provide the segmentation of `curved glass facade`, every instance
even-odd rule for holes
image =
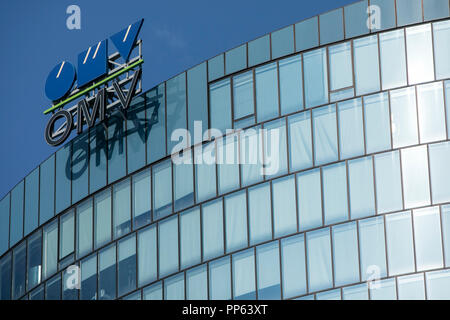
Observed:
[[[111,117],[105,127],[100,125],[78,136],[52,155],[0,200],[0,299],[149,299],[262,299],[450,299],[450,118],[450,26],[448,0],[370,0],[371,9],[383,12],[376,29],[367,29],[367,0],[299,22],[221,54],[163,83],[134,99],[125,121],[119,113]],[[189,143],[180,149],[180,139]]]

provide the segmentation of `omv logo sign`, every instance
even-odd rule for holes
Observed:
[[[122,110],[126,110],[133,96],[143,88],[136,89],[141,74],[142,54],[142,41],[137,40],[143,21],[141,19],[113,35],[109,39],[102,40],[78,54],[77,63],[77,68],[68,61],[62,61],[53,68],[47,78],[45,86],[45,94],[53,103],[51,107],[45,110],[43,114],[54,113],[47,126],[45,136],[47,143],[54,146],[61,144],[68,137],[75,126],[81,132],[84,121],[90,127],[94,125],[96,118],[103,122],[107,110],[111,107],[121,105]],[[62,109],[65,105],[83,96],[87,96],[77,104],[66,110]],[[111,55],[108,55],[108,40],[112,42],[117,51]],[[55,123],[63,119],[63,124],[55,130]],[[131,57],[132,51],[138,51],[137,55]],[[78,115],[76,125],[73,120],[75,115]],[[134,75],[129,74],[135,69]],[[107,102],[112,101],[107,106]]]

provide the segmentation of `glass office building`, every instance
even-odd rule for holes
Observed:
[[[0,201],[0,299],[147,299],[450,299],[450,23],[449,0],[366,0],[313,17],[236,47],[174,77],[135,98],[125,121],[118,113],[109,118],[106,127],[99,125],[73,139],[42,163]],[[202,132],[183,152],[185,162],[176,165],[170,156],[179,139],[171,140],[173,131],[182,128],[191,133]],[[249,149],[250,141],[257,141],[257,149]],[[195,130],[196,121],[201,121],[201,130]]]

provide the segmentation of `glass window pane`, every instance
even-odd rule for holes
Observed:
[[[320,39],[321,45],[342,40],[344,37],[343,8],[337,9],[326,13],[319,16],[320,35]]]
[[[319,45],[318,17],[316,16],[311,18],[310,18],[300,22],[295,25],[295,32],[296,50],[297,52],[301,51],[315,47]]]
[[[180,247],[181,269],[184,269],[190,266],[198,264],[201,260],[201,246],[200,219],[200,208],[198,207],[188,211],[180,214]]]
[[[370,3],[371,6],[376,6],[380,9],[378,11],[376,7],[372,7],[371,14],[372,17],[377,17],[379,22],[378,25],[374,23],[375,21],[371,22],[373,23],[372,31],[384,30],[396,27],[396,15],[395,0],[371,0]]]
[[[432,195],[433,203],[439,203],[446,202],[450,201],[450,191],[448,183],[450,180],[450,169],[448,165],[450,158],[450,143],[446,142],[444,143],[429,145],[429,158],[430,164],[431,186]]]
[[[161,281],[157,283],[144,289],[143,290],[143,300],[161,300],[163,299],[162,290],[162,281]]]
[[[27,266],[28,281],[27,282],[27,291],[33,288],[41,282],[42,257],[42,235],[41,231],[39,231],[30,237],[28,241]]]
[[[441,227],[439,207],[433,207],[413,211],[414,225],[414,235],[417,266],[417,271],[436,269],[443,267],[443,253],[442,246]]]
[[[365,126],[366,148],[367,153],[373,153],[390,149],[391,147],[390,111],[389,106],[388,93],[380,93],[372,96],[364,97],[364,116]]]
[[[397,300],[396,284],[396,280],[394,279],[383,279],[385,280],[378,281],[376,285],[371,286],[373,287],[369,287],[371,300]]]
[[[108,189],[101,193],[95,196],[94,200],[95,230],[95,235],[94,233],[95,241],[95,247],[98,248],[111,241],[111,190]]]
[[[288,170],[287,166],[287,151],[286,128],[286,118],[280,119],[264,124],[264,133],[263,137],[264,141],[264,147],[263,151],[264,155],[264,172],[266,176],[266,179],[286,174]]]
[[[327,61],[326,48],[319,49],[309,52],[303,54],[304,64],[305,97],[305,103],[307,107],[317,106],[328,102],[328,82]]]
[[[83,256],[92,251],[93,245],[93,225],[92,198],[83,203],[77,207],[77,255],[78,258]]]
[[[283,287],[283,299],[286,299],[306,293],[306,268],[305,245],[304,234],[300,234],[289,238],[281,239],[281,246],[282,279]]]
[[[363,158],[354,160],[348,162],[349,178],[350,208],[350,214],[352,219],[354,219],[369,216],[375,214],[374,185],[373,166],[372,157]]]
[[[201,266],[190,270],[186,272],[186,288],[187,300],[208,300],[207,272],[207,268],[206,264]]]
[[[409,24],[417,23],[422,21],[422,4],[421,0],[396,0],[398,26],[401,26]]]
[[[270,35],[266,35],[259,38],[248,43],[248,57],[249,67],[257,65],[265,62],[270,60]]]
[[[71,143],[68,143],[56,152],[56,185],[55,189],[56,195],[56,213],[58,213],[70,206],[71,202],[71,170]]]
[[[151,221],[151,177],[150,170],[146,170],[142,172],[137,174],[132,177],[132,206],[133,218],[134,230],[142,226],[149,224]]]
[[[40,165],[40,185],[39,218],[39,224],[41,225],[47,221],[54,216],[54,206],[55,184],[55,156],[53,155]]]
[[[145,165],[146,157],[146,144],[145,146],[146,138],[145,126],[146,120],[146,107],[145,96],[139,96],[134,98],[127,112],[127,166],[128,174],[141,168]]]
[[[314,169],[297,175],[298,193],[297,191],[298,196],[299,224],[300,231],[311,229],[322,225],[323,221],[322,212],[322,201],[321,178],[320,169]]]
[[[225,55],[226,74],[230,74],[240,70],[245,69],[247,65],[246,60],[247,62],[247,48],[246,44],[245,44],[228,51]]]
[[[152,195],[153,203],[154,215],[153,219],[156,220],[168,215],[172,212],[172,168],[171,161],[169,160],[156,165],[152,167],[152,187],[153,197]]]
[[[277,63],[272,63],[255,69],[256,93],[256,100],[257,122],[261,122],[278,116],[279,112],[278,104],[279,100],[278,93],[278,82]]]
[[[78,264],[75,264],[68,268],[62,272],[63,289],[62,296],[62,300],[78,300],[79,298],[79,292],[77,288],[73,285],[79,280],[75,280],[74,276],[75,277],[79,276],[79,273]]]
[[[331,92],[330,95],[330,102],[334,102],[348,99],[349,98],[354,97],[355,94],[354,89],[352,86],[351,88],[345,89],[335,92]]]
[[[46,284],[46,288],[45,293],[46,297],[44,298],[47,300],[61,300],[61,274],[58,274],[53,278],[49,280]]]
[[[209,284],[210,300],[227,300],[231,299],[231,275],[230,258],[226,257],[221,259],[214,261],[209,264]]]
[[[330,75],[330,90],[333,91],[353,86],[353,73],[352,69],[351,46],[351,42],[346,42],[344,43],[329,47],[329,53]]]
[[[368,287],[366,283],[362,284],[349,287],[344,287],[343,290],[343,300],[367,300],[369,299],[368,294]]]
[[[409,83],[413,84],[430,81],[434,80],[434,67],[431,28],[431,24],[407,28],[406,31],[408,67],[408,75]]]
[[[210,127],[218,129],[224,131],[224,130],[232,128],[231,119],[231,99],[230,78],[225,79],[210,85]]]
[[[11,258],[12,257],[11,253],[9,253],[3,257],[0,261],[0,300],[11,300],[11,294],[12,276],[11,272],[12,270],[11,261],[12,263]]]
[[[295,180],[295,176],[290,176],[272,181],[272,193],[273,209],[274,237],[281,237],[288,234],[295,233],[297,230],[297,222]]]
[[[347,171],[345,161],[328,167],[324,167],[322,172],[323,176],[323,187],[324,207],[325,223],[326,225],[348,220],[349,218],[347,190]],[[319,222],[321,217],[318,211],[317,220]],[[309,201],[306,198],[305,201]]]
[[[126,172],[126,143],[125,122],[122,115],[117,111],[112,114],[108,120],[108,166],[107,164],[108,172],[108,182],[109,184],[125,176]]]
[[[448,58],[450,55],[450,44],[448,40],[450,36],[450,21],[442,21],[433,24],[434,55],[435,61],[435,65],[436,79],[444,79],[450,77],[450,62]]]
[[[212,81],[224,76],[224,70],[225,72],[224,63],[224,54],[221,54],[209,60],[208,61],[208,75],[209,81]]]
[[[44,241],[43,246],[43,278],[46,279],[50,276],[57,271],[58,251],[58,224],[56,220],[53,223],[45,227],[43,231],[44,235],[43,237]]]
[[[205,261],[209,260],[213,258],[224,254],[223,212],[223,202],[221,198],[212,202],[206,204],[202,206],[202,216],[203,250],[203,260]]]
[[[294,115],[288,118],[289,130],[289,151],[290,167],[291,171],[295,171],[305,169],[313,166],[312,145],[311,117],[311,113],[308,111]]]
[[[447,17],[449,16],[449,2],[446,0],[424,0],[423,3],[424,17],[424,21],[432,20]]]
[[[9,244],[9,237],[10,215],[10,193],[8,193],[0,202],[0,255],[7,251],[9,247],[8,242]]]
[[[450,270],[441,270],[443,271],[438,271],[426,273],[426,280],[427,300],[446,300],[450,299]]]
[[[316,300],[341,300],[341,289],[334,289],[336,290],[331,290],[323,292],[316,294]]]
[[[281,114],[284,115],[300,110],[304,108],[303,99],[303,88],[302,65],[302,59],[300,54],[280,61],[279,60],[280,91]]]
[[[380,90],[379,62],[378,47],[378,39],[376,35],[372,36],[353,40],[354,52],[354,65],[355,77],[356,95],[361,95]],[[363,1],[358,3],[364,3]]]
[[[97,297],[97,254],[92,255],[92,256],[81,262],[81,283],[80,300],[95,300]]]
[[[377,209],[379,213],[383,213],[401,210],[403,205],[401,179],[399,151],[393,151],[393,152],[381,154],[375,156],[375,169],[376,191]]]
[[[13,254],[13,263],[12,298],[15,300],[21,297],[26,291],[25,285],[26,281],[26,242],[23,242],[20,246],[14,249]]]
[[[34,290],[34,291],[29,294],[29,300],[41,301],[45,299],[44,290],[44,286],[42,285]]]
[[[188,130],[193,138],[194,134],[195,122],[202,127],[202,131],[208,129],[208,100],[207,98],[208,94],[207,67],[206,63],[201,63],[187,71],[187,83],[188,119]],[[193,140],[191,143],[195,143]]]
[[[406,75],[406,62],[405,51],[404,30],[396,30],[380,34],[380,57],[381,63],[382,89],[385,90],[406,85],[407,80]]]
[[[227,253],[238,250],[247,246],[248,242],[247,235],[247,206],[246,193],[244,189],[243,191],[230,195],[225,198],[225,215],[226,237],[226,251]]]
[[[450,266],[450,205],[446,205],[441,207],[442,232],[444,249],[445,264],[445,268]]]
[[[131,201],[130,178],[113,186],[113,198],[114,226],[114,238],[118,238],[130,232],[131,230]]]
[[[249,189],[248,191],[249,213],[249,224],[250,245],[254,245],[268,240],[272,238],[272,228],[270,184],[266,183]]]
[[[61,217],[60,222],[60,259],[64,258],[70,254],[74,252],[74,230],[75,226],[74,219],[74,212],[72,211]]]
[[[403,212],[386,216],[386,230],[387,250],[388,258],[389,276],[413,272],[415,268],[414,260],[413,237],[412,232],[411,213],[409,212]]]
[[[361,98],[350,100],[338,104],[339,132],[340,159],[346,159],[365,154],[364,153],[364,143],[362,103]]]
[[[368,17],[367,13],[368,1],[360,1],[344,7],[345,25],[345,30],[346,38],[349,38],[357,36],[368,33],[370,31],[368,28],[367,21]]]
[[[219,194],[227,193],[235,189],[239,188],[240,183],[239,176],[239,134],[233,134],[221,139],[216,140],[217,154],[217,165],[218,182]]]
[[[254,98],[253,75],[253,71],[250,71],[233,77],[233,96],[234,120],[245,117],[255,113],[254,105]]]
[[[184,282],[184,273],[180,274],[172,277],[165,280],[164,283],[164,300],[184,300],[185,298],[184,291],[185,293]]]
[[[194,149],[195,157],[195,171],[196,177],[195,181],[196,185],[196,199],[197,203],[202,202],[215,196],[216,196],[216,162],[217,164],[215,144],[214,143],[210,143]]]
[[[376,217],[359,221],[359,245],[360,255],[361,273],[362,281],[367,281],[368,279],[381,278],[387,276],[386,265],[385,234],[384,229],[384,221],[383,217]]]
[[[233,286],[234,300],[256,300],[255,271],[255,264],[254,249],[250,249],[236,254],[232,255],[233,269]]]
[[[334,278],[335,286],[339,286],[359,282],[360,276],[359,264],[358,247],[356,221],[332,227],[333,245]]]
[[[407,88],[390,92],[391,104],[392,137],[393,141],[393,147],[396,148],[412,145],[418,143],[418,129],[417,122],[416,101],[415,88]]]
[[[28,234],[36,229],[38,225],[38,213],[39,205],[38,207],[39,195],[39,168],[36,168],[33,172],[28,175],[25,180],[25,201],[24,224],[24,235],[28,235]],[[2,251],[0,248],[0,255]]]
[[[159,257],[159,274],[160,278],[161,278],[177,271],[178,271],[179,267],[178,260],[179,262],[178,253],[178,216],[174,216],[158,224],[158,237],[159,251],[158,249]]]
[[[141,292],[140,290],[134,293],[130,294],[127,296],[121,299],[123,300],[138,301],[142,300],[141,297]]]
[[[172,149],[177,145],[178,141],[172,141],[171,137],[174,130],[179,129],[187,129],[186,116],[186,73],[182,73],[177,76],[171,79],[166,82],[167,87],[166,88],[167,98],[166,96],[167,104],[166,108],[167,110],[167,149],[169,153],[172,153]]]
[[[272,53],[272,59],[274,59],[290,54],[294,52],[294,35],[293,26],[290,26],[274,32],[273,31],[271,35]]]
[[[152,225],[138,233],[138,283],[140,287],[153,281],[157,279],[157,235],[156,226]]]
[[[182,210],[188,207],[194,203],[194,194],[193,190],[194,186],[193,177],[192,151],[191,150],[183,152],[183,159],[181,163],[173,162],[174,186],[174,210],[177,211]]]
[[[322,164],[338,160],[337,134],[336,111],[335,105],[330,105],[325,107],[313,110],[314,145],[315,165],[322,165]]]
[[[404,194],[405,207],[407,208],[418,207],[430,204],[429,178],[428,171],[428,155],[426,145],[413,148],[401,150],[401,159]]]
[[[262,152],[263,154],[263,139],[261,127],[257,126],[259,127],[250,128],[240,133],[240,166],[241,170],[242,186],[246,186],[254,184],[262,180],[264,176],[263,162]]]
[[[256,247],[257,272],[258,290],[258,300],[281,300],[280,274],[280,267],[279,246],[278,241]]]
[[[332,287],[333,283],[331,252],[330,232],[330,228],[326,228],[311,232],[306,234],[308,270],[308,279],[309,289],[311,292],[318,291]]]
[[[166,118],[165,95],[165,85],[163,83],[147,92],[146,96],[147,112],[146,110],[148,124],[147,125],[148,134],[147,145],[147,163],[151,163],[162,158],[166,155]]]
[[[417,93],[419,122],[420,142],[425,143],[433,141],[444,140],[446,139],[446,130],[443,92],[443,86],[442,82],[428,84],[417,87]]]
[[[116,249],[115,244],[106,249],[102,250],[99,254],[99,276],[98,281],[99,287],[98,300],[112,300],[116,298]]]
[[[398,300],[425,300],[424,276],[423,274],[413,274],[415,275],[410,275],[397,278],[398,294]]]
[[[24,203],[24,182],[23,180],[16,186],[15,186],[11,192],[11,211],[10,215],[11,215],[10,219],[11,223],[10,230],[10,245],[11,247],[21,240],[23,236],[23,225]]]
[[[121,295],[128,293],[136,288],[136,236],[134,234],[118,242],[118,294]]]
[[[98,190],[106,185],[107,173],[107,146],[106,129],[102,126],[94,126],[90,131],[90,140],[89,147],[90,151],[89,166],[89,188],[90,194]],[[41,173],[41,180],[42,178],[42,171]],[[42,181],[41,183],[41,189],[42,187]]]

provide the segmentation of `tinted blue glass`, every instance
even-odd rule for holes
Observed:
[[[336,113],[336,105],[330,105],[328,106],[313,110],[314,151],[315,159],[315,165],[319,165],[338,160],[337,134]]]
[[[271,36],[272,52],[272,59],[274,59],[290,54],[294,52],[294,30],[292,25],[277,31],[272,32]]]
[[[379,58],[378,48],[378,38],[376,35],[353,40],[354,53],[353,57],[354,61],[355,83],[356,89],[356,95],[360,95],[381,90],[380,89]]]
[[[167,149],[169,154],[172,153],[172,149],[178,144],[179,135],[174,135],[174,142],[172,139],[172,135],[176,129],[187,129],[186,114],[186,73],[183,73],[165,82],[167,86],[166,90],[167,96]]]
[[[125,121],[120,113],[116,112],[109,118],[108,123],[108,183],[115,181],[123,177],[126,173],[126,140]]]
[[[442,79],[450,77],[450,62],[447,58],[450,54],[450,45],[447,40],[450,36],[450,21],[441,21],[433,24],[434,53],[435,65],[436,79]]]
[[[372,19],[372,26],[373,24],[372,32],[376,32],[378,30],[383,30],[393,28],[396,26],[396,15],[395,0],[371,0],[369,5],[373,6],[370,15]],[[373,22],[378,21],[378,24]]]
[[[315,231],[306,234],[308,269],[308,282],[310,291],[318,291],[332,287],[332,280],[333,276],[332,271],[330,232],[330,228],[326,228]]]
[[[270,184],[267,183],[248,189],[249,216],[249,222],[250,244],[251,245],[257,244],[268,240],[272,238],[272,228],[271,205]]]
[[[417,103],[419,122],[420,142],[425,143],[434,141],[445,140],[447,135],[446,135],[445,112],[443,92],[443,86],[442,82],[433,83],[422,85],[417,87]]]
[[[97,293],[97,254],[94,254],[85,260],[81,262],[81,283],[80,300],[95,300]]]
[[[363,121],[362,102],[360,98],[357,99],[349,100],[338,104],[339,134],[340,159],[346,159],[365,154],[364,153],[364,144]]]
[[[207,265],[202,265],[202,266],[192,269],[186,272],[186,288],[187,300],[208,300],[207,271]]]
[[[202,220],[203,260],[205,261],[224,254],[224,236],[223,203],[222,199],[218,199],[202,206]]]
[[[383,90],[406,85],[407,80],[406,69],[406,59],[404,35],[404,30],[396,30],[380,34],[380,60],[381,66],[382,88]]]
[[[434,80],[434,65],[432,44],[431,25],[427,24],[408,28],[406,28],[407,54],[407,60],[409,85]]]
[[[207,93],[208,92],[207,71],[206,63],[203,63],[187,71],[187,77],[188,115],[188,129],[191,134],[191,143],[197,144],[202,141],[194,141],[194,121],[201,121],[201,133],[208,128],[208,116]]]
[[[11,253],[7,254],[9,255],[5,255],[0,262],[0,300],[10,300],[11,298],[11,267]]]
[[[10,242],[10,246],[15,245],[18,241],[22,239],[23,235],[23,223],[24,205],[23,200],[24,202],[24,181],[22,180],[19,184],[12,189],[11,194],[11,211]]]
[[[359,265],[358,246],[356,222],[352,222],[332,227],[333,245],[334,278],[335,286],[341,286],[347,284],[359,282],[359,276],[360,274]]]
[[[239,134],[232,134],[223,139],[219,139],[216,141],[217,147],[217,156],[218,192],[219,194],[223,194],[235,189],[239,187],[240,183],[240,177],[239,173],[240,169],[239,164]]]
[[[391,132],[390,115],[388,93],[382,93],[364,97],[364,118],[365,128],[366,150],[367,153],[372,153],[386,150],[391,148]]]
[[[151,170],[146,170],[137,174],[132,177],[132,210],[134,229],[135,229],[148,224],[151,222],[151,214],[152,210],[151,205],[152,201],[151,184]]]
[[[195,157],[196,161],[195,164],[195,172],[196,176],[195,180],[196,186],[196,198],[197,202],[201,202],[208,199],[213,198],[216,194],[216,154],[215,143],[210,143],[194,149]]]
[[[319,16],[320,24],[319,22],[320,28],[320,45],[338,41],[343,39],[344,37],[343,9],[337,9],[326,13]]]
[[[138,233],[138,283],[139,287],[140,287],[157,279],[157,233],[156,226],[152,225]]]
[[[289,132],[289,153],[290,167],[291,171],[296,171],[312,167],[313,164],[312,147],[311,114],[308,110],[307,112],[299,113],[288,118]]]
[[[76,203],[88,195],[89,189],[88,181],[89,167],[89,134],[87,131],[82,134],[78,136],[73,140],[72,147],[72,165],[71,169],[72,183],[72,203]]]
[[[441,207],[442,224],[441,229],[442,227],[442,232],[444,248],[445,266],[446,267],[450,266],[450,247],[448,244],[450,240],[450,207],[449,205],[445,205]]]
[[[113,210],[114,234],[114,238],[118,238],[130,232],[131,230],[131,199],[130,180],[129,178],[113,186]]]
[[[324,167],[322,172],[323,176],[323,188],[324,206],[325,224],[332,224],[346,220],[349,218],[347,196],[347,169],[345,163],[339,163],[331,166]],[[319,215],[317,215],[317,222],[319,222]]]
[[[353,86],[352,58],[351,55],[351,42],[345,42],[328,48],[330,72],[330,90],[334,91],[342,89]]]
[[[373,166],[372,157],[363,158],[349,161],[348,166],[349,182],[350,210],[351,218],[354,219],[369,216],[375,214],[374,187]]]
[[[39,168],[36,168],[33,172],[28,175],[25,180],[25,202],[24,225],[24,234],[26,235],[36,229],[38,225],[38,212],[39,206],[38,207],[39,196]]]
[[[256,100],[257,122],[259,122],[276,117],[279,113],[279,108],[278,104],[279,100],[278,93],[278,80],[277,65],[276,63],[272,63],[256,69],[255,72],[255,76]]]
[[[62,272],[63,290],[62,296],[62,300],[78,300],[78,291],[77,289],[70,286],[69,288],[69,286],[71,279],[70,277],[76,275],[76,271],[74,271],[71,269],[67,269]]]
[[[111,300],[115,299],[116,295],[116,281],[117,277],[116,272],[116,246],[114,245],[108,248],[101,251],[98,259],[99,263],[99,267],[98,286],[99,284],[98,293],[98,300]]]
[[[257,126],[246,130],[240,133],[240,162],[242,185],[247,186],[258,182],[263,180],[264,174],[262,155],[263,149],[262,133],[259,126]]]
[[[0,202],[0,254],[2,254],[8,250],[9,246],[9,236],[10,214],[10,193],[8,193]]]
[[[247,66],[247,46],[244,44],[225,53],[225,59],[226,73],[227,75],[246,68]]]
[[[318,46],[319,44],[318,16],[305,20],[300,22],[295,25],[295,30],[296,50],[297,52],[301,51]]]
[[[225,71],[224,64],[224,54],[221,54],[209,60],[208,61],[208,81],[212,81],[224,76],[224,69]]]
[[[163,277],[172,273],[178,271],[179,267],[178,260],[178,216],[174,216],[158,224],[159,263],[159,276]]]
[[[449,2],[446,0],[423,0],[424,20],[425,21],[443,18],[449,16]]]
[[[166,155],[166,121],[165,117],[166,113],[165,102],[165,85],[161,84],[148,92],[146,96],[146,100],[147,108],[146,112],[147,120],[147,132],[148,136],[147,145],[147,163],[151,163],[162,158]]]
[[[255,113],[254,105],[254,94],[253,75],[253,71],[249,71],[238,75],[233,78],[233,100],[234,120],[239,119],[250,115]]]
[[[246,192],[244,189],[243,191],[235,193],[225,198],[225,218],[226,240],[226,253],[234,251],[247,247],[248,243],[247,230],[247,207]]]
[[[295,185],[295,176],[290,176],[273,181],[272,186],[273,215],[274,231],[274,237],[280,237],[297,231],[297,221]]]
[[[180,214],[180,246],[181,270],[186,268],[200,263],[201,259],[201,243],[200,220],[200,208],[196,206],[196,208]]]
[[[60,259],[67,257],[69,254],[73,253],[74,249],[74,241],[75,237],[74,232],[75,227],[74,218],[74,214],[73,210],[68,213],[63,215],[60,219],[60,224],[59,247],[59,255]]]
[[[272,178],[276,176],[280,176],[287,173],[288,170],[287,157],[286,123],[286,118],[281,118],[283,119],[273,121],[265,124],[264,125],[265,132],[263,137],[264,141],[264,172],[267,178]]]
[[[230,80],[228,78],[210,85],[210,127],[218,129],[224,131],[224,130],[232,128],[231,111],[231,97]]]
[[[425,300],[424,275],[422,274],[418,274],[416,275],[410,275],[402,277],[397,277],[398,295],[398,300]]]
[[[450,201],[450,191],[448,183],[450,180],[450,169],[448,165],[450,158],[450,143],[448,142],[438,144],[429,145],[430,176],[431,180],[431,185],[432,197],[433,203],[441,203]]]
[[[270,60],[270,35],[266,35],[248,43],[248,51],[249,67],[265,62]]]
[[[442,270],[438,271],[426,273],[426,286],[427,298],[430,300],[446,300],[450,299],[450,270]]]
[[[90,132],[90,142],[89,146],[90,150],[89,169],[89,190],[91,194],[106,185],[107,169],[107,148],[106,135],[105,130],[103,126],[97,126],[92,128]]]
[[[304,108],[303,99],[303,88],[302,65],[302,61],[301,54],[293,57],[282,60],[279,62],[280,92],[281,113],[282,115],[291,113],[300,110]]]
[[[298,193],[297,191],[298,197],[299,223],[300,230],[307,230],[316,227],[321,226],[323,222],[322,209],[322,200],[321,177],[320,169],[314,169],[297,175]]]
[[[331,290],[323,292],[316,294],[316,300],[341,300],[341,289],[334,289],[336,290]]]
[[[305,103],[307,107],[311,107],[327,103],[328,101],[328,83],[327,60],[326,49],[323,48],[303,54],[304,63]]]
[[[184,274],[182,273],[177,275],[176,275],[164,281],[164,300],[184,300],[185,298]]]
[[[112,235],[112,224],[111,205],[112,207],[111,198],[111,191],[112,190],[108,189],[103,192],[95,196],[94,201],[94,229],[95,247],[98,248],[111,241]]]
[[[281,255],[282,273],[283,295],[283,299],[289,298],[306,293],[306,268],[305,245],[304,234],[300,234],[292,237],[286,238],[281,240]]]
[[[255,264],[254,249],[251,249],[232,255],[233,269],[233,286],[234,300],[252,300],[256,299],[255,272]]]
[[[391,119],[392,131],[393,147],[396,148],[416,144],[418,143],[418,134],[416,104],[415,88],[407,88],[393,91],[390,92],[391,104]]]
[[[367,15],[368,1],[366,0],[364,1],[360,1],[344,7],[345,23],[345,32],[346,38],[355,37],[364,34],[368,34],[369,30],[367,26],[368,14]]]
[[[395,151],[393,152],[376,155],[374,159],[375,163],[376,193],[377,207],[378,213],[382,213],[396,211],[401,209],[403,205],[402,192],[399,151]]]
[[[387,279],[379,281],[378,286],[379,287],[370,289],[370,296],[371,300],[397,300],[396,287],[396,280],[394,279]]]
[[[278,241],[260,246],[256,248],[256,258],[258,289],[258,300],[281,300],[280,273],[280,266],[279,245]]]
[[[46,300],[61,300],[61,275],[59,274],[53,278],[46,283],[46,291],[45,289]]]
[[[127,137],[127,163],[128,173],[134,172],[145,165],[146,157],[146,149],[145,149],[147,137],[146,126],[146,102],[144,96],[140,96],[135,98],[127,112],[127,119],[126,123],[127,131],[126,135]]]
[[[368,294],[368,287],[366,283],[358,285],[357,285],[350,287],[344,287],[343,290],[343,300],[367,300],[369,299]]]
[[[173,181],[174,187],[174,210],[177,211],[184,209],[193,204],[194,200],[194,196],[193,187],[194,189],[193,175],[192,152],[190,150],[184,153],[184,158],[183,163],[178,164],[174,162],[173,165],[173,171],[174,177]]]
[[[352,88],[340,90],[341,91],[331,92],[330,95],[330,102],[334,102],[348,99],[355,96],[354,90],[353,86]]]
[[[210,300],[227,300],[231,299],[231,274],[230,257],[227,257],[214,261],[209,264],[209,284]]]
[[[72,143],[68,143],[56,152],[56,185],[55,189],[56,195],[56,213],[58,213],[70,206],[71,202],[71,147]]]
[[[45,299],[44,290],[44,286],[42,285],[29,294],[29,300],[32,300],[41,301]]]
[[[91,251],[93,247],[93,203],[91,198],[77,207],[77,220],[76,218],[77,226],[77,256],[78,258],[85,255]]]
[[[26,244],[24,241],[18,248],[14,249],[13,256],[13,264],[12,295],[12,299],[17,299],[21,297],[26,291],[25,282],[26,284]]]
[[[162,281],[161,281],[157,283],[144,289],[143,292],[143,300],[161,300],[163,299],[162,290]]]
[[[49,225],[44,228],[43,233],[43,239],[44,237],[43,246],[43,267],[42,274],[44,279],[46,279],[57,271],[58,249],[58,221],[56,220]]]
[[[171,161],[166,161],[154,166],[152,170],[153,177],[152,175],[153,209],[153,219],[155,220],[160,218],[166,216],[172,212],[172,168]]]
[[[118,294],[121,295],[128,293],[136,288],[136,237],[134,234],[118,242]]]
[[[422,20],[422,0],[396,0],[397,20],[399,26],[421,22]]]

